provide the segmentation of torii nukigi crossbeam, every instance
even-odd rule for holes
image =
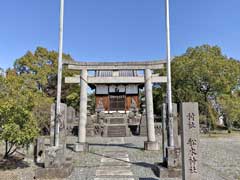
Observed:
[[[131,84],[135,83],[137,84],[141,84],[145,82],[144,77],[145,76],[129,77],[102,77],[88,76],[86,81],[90,84],[127,84],[131,83]],[[167,78],[164,76],[158,76],[152,75],[152,83],[165,83],[167,82]],[[65,77],[65,83],[75,83],[79,84],[80,82],[80,76],[75,76],[73,77]]]

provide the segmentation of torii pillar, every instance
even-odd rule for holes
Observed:
[[[78,131],[78,140],[76,144],[74,146],[74,151],[77,152],[84,152],[89,151],[89,146],[87,142],[86,141],[86,133],[87,115],[87,86],[88,88],[87,79],[88,76],[87,69],[82,69],[80,79],[80,86],[81,90],[80,95],[80,111]]]
[[[152,74],[151,69],[145,69],[144,75],[145,81],[145,92],[146,106],[147,124],[147,141],[144,142],[144,149],[153,151],[160,150],[160,145],[156,140],[155,133],[154,120],[153,103],[152,86]]]

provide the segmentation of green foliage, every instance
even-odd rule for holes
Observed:
[[[154,110],[154,114],[160,115],[161,113],[161,105],[165,102],[166,96],[166,84],[162,84],[161,86],[153,85],[153,96]]]
[[[34,118],[31,112],[26,109],[20,105],[16,102],[11,103],[8,102],[4,104],[1,104],[0,118],[5,122],[1,122],[2,126],[1,125],[2,130],[0,134],[0,139],[4,140],[16,146],[22,146],[26,144],[30,144],[33,140],[38,134],[38,131],[37,122]]]
[[[67,98],[67,102],[68,106],[71,106],[75,108],[75,109],[79,109],[79,93],[73,92],[74,93],[70,93],[66,98]]]
[[[240,72],[240,63],[234,59],[228,58],[222,54],[221,49],[216,46],[203,45],[198,47],[193,48],[189,48],[186,53],[181,56],[175,58],[172,62],[172,82],[173,102],[182,102],[195,101],[199,103],[201,120],[203,121],[207,120],[214,128],[218,115],[213,107],[211,100],[215,100],[218,104],[218,97],[221,97],[222,95],[226,95],[230,96],[233,90],[239,86]],[[156,90],[154,97],[159,100],[155,104],[161,103],[163,97],[159,98],[162,92],[166,92],[166,86],[162,86]],[[223,103],[221,104],[227,104],[227,102]],[[240,121],[239,117],[237,121]]]
[[[220,47],[215,46],[204,45],[199,47],[193,48],[189,48],[186,53],[182,56],[176,57],[172,63],[172,72],[173,90],[174,98],[176,102],[190,101],[195,101],[199,102],[200,106],[200,110],[201,114],[205,115],[209,122],[214,125],[216,121],[217,115],[212,108],[212,105],[209,99],[215,99],[223,94],[231,94],[232,90],[237,86],[239,82],[240,72],[240,67],[239,62],[228,58],[222,55]]]
[[[39,95],[35,96],[34,105],[32,112],[37,121],[38,124],[38,128],[40,128],[41,132],[39,132],[43,135],[50,134],[50,123],[51,113],[50,108],[51,110],[51,104],[53,103],[53,99],[45,96],[46,95],[41,95],[37,94]]]
[[[166,96],[167,96],[166,93],[166,87],[167,89],[166,83],[161,83],[163,84],[158,85],[160,84],[153,84],[153,97],[154,109],[154,113],[158,115],[162,114],[161,113],[161,106],[164,102],[165,104]],[[154,74],[158,74],[160,76],[166,76],[167,74],[167,69],[166,67],[160,70],[156,70],[155,69]]]
[[[15,65],[14,63],[14,68],[18,74],[23,75],[27,78],[32,80],[35,86],[38,90],[42,91],[48,96],[54,98],[56,97],[57,83],[57,79],[58,57],[58,52],[54,51],[49,51],[45,48],[41,47],[37,47],[37,48],[34,53],[30,52],[28,52],[22,57],[16,60]],[[62,102],[67,103],[71,105],[71,101],[67,102],[67,96],[72,94],[70,93],[77,93],[79,98],[79,89],[78,85],[70,84],[65,84],[64,81],[64,77],[68,76],[72,76],[74,74],[79,74],[79,72],[75,72],[67,70],[67,68],[63,66],[63,72],[62,95]],[[69,61],[73,61],[72,57],[69,55],[63,54],[63,59]]]
[[[36,119],[31,111],[34,106],[34,100],[35,92],[31,89],[31,85],[28,80],[23,77],[17,76],[10,70],[6,78],[0,76],[0,83],[1,81],[0,87],[1,91],[0,92],[0,129],[1,127],[0,135],[0,139],[5,141],[6,145],[11,144],[10,149],[6,148],[5,157],[7,157],[12,153],[11,151],[12,147],[16,147],[14,151],[18,148],[22,146],[27,145],[32,142],[34,138],[38,135],[38,131],[39,131]]]
[[[224,113],[227,120],[228,129],[229,128],[231,128],[232,124],[235,127],[240,128],[240,113],[239,109],[240,105],[240,95],[239,97],[238,92],[236,92],[230,95],[223,95],[219,97],[218,96],[218,100],[221,105],[223,113]]]
[[[173,79],[174,93],[179,101],[191,99],[198,99],[201,94],[204,98],[208,96],[216,96],[223,93],[230,93],[236,86],[238,82],[239,72],[239,64],[236,60],[229,59],[222,55],[219,47],[213,46],[204,45],[199,47],[193,48],[189,48],[186,53],[182,56],[175,58],[172,64],[172,75]]]
[[[50,112],[50,108],[56,96],[57,82],[58,53],[54,51],[50,51],[39,46],[33,53],[29,51],[22,57],[16,60],[14,64],[14,69],[8,69],[6,73],[6,77],[0,75],[0,139],[6,141],[6,152],[5,156],[11,155],[17,148],[31,143],[39,133],[44,134],[49,134]],[[79,74],[79,72],[70,72],[64,66],[63,71],[62,96],[62,102],[79,109],[79,92],[80,90],[79,85],[67,84],[64,83],[64,76],[71,76],[75,74]],[[63,54],[63,60],[73,61],[70,55]]]

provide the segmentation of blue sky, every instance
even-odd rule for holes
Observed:
[[[82,61],[125,61],[165,59],[165,23],[164,0],[65,0],[64,39],[64,52],[71,54],[74,59]],[[184,53],[186,48],[204,44],[219,45],[222,49],[224,54],[240,60],[240,14],[239,10],[240,4],[240,0],[170,0],[171,38],[172,56],[180,55]],[[42,46],[52,50],[58,50],[59,0],[6,0],[1,1],[0,12],[0,67],[6,68],[11,67],[16,59],[24,55],[27,50],[35,50],[37,46]]]

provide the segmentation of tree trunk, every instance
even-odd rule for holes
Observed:
[[[8,152],[7,154],[8,150],[8,141],[5,141],[5,150],[4,159],[8,158]]]
[[[227,123],[228,133],[231,133],[232,131],[232,127],[231,122],[227,116]]]
[[[8,141],[5,141],[5,152],[4,159],[8,159],[10,155],[11,155],[16,151],[15,149],[12,153],[11,151],[14,145],[15,144],[11,144],[9,148],[8,145],[9,145]]]

